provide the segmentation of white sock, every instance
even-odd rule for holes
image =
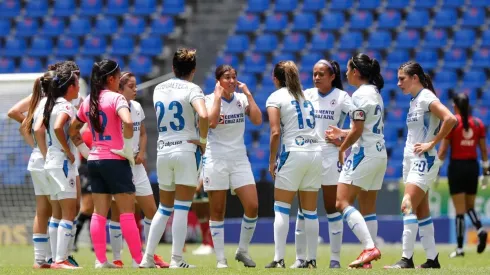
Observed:
[[[402,238],[402,257],[409,259],[413,257],[415,243],[418,229],[418,225],[417,216],[414,214],[404,215],[403,220],[404,228]]]
[[[308,253],[307,257],[307,261],[316,260],[318,243],[319,229],[319,224],[316,210],[312,211],[304,210],[302,210],[305,220],[305,232],[307,244]]]
[[[274,224],[274,232],[275,252],[274,261],[278,261],[284,259],[285,255],[287,236],[289,229],[289,214],[291,205],[287,203],[276,201],[274,204],[275,217]]]
[[[49,235],[49,222],[48,225],[48,229],[47,233],[48,232],[47,236],[48,240],[46,250],[46,262],[47,262],[51,259],[52,259],[51,245],[51,241]]]
[[[192,201],[186,201],[174,200],[174,213],[172,227],[172,260],[179,262],[182,258],[183,250],[186,238],[188,225],[188,213],[192,204]]]
[[[424,249],[426,251],[427,259],[434,260],[437,255],[438,255],[435,244],[434,229],[433,223],[431,218],[430,216],[426,218],[421,220],[418,220],[419,232],[420,239]]]
[[[214,246],[214,250],[216,255],[217,260],[220,261],[225,260],[224,241],[224,221],[214,221],[210,220],[209,223],[210,227],[210,231],[211,233]]]
[[[49,245],[48,240],[48,234],[40,234],[34,233],[33,236],[34,253],[35,259],[34,259],[36,263],[41,264],[45,262],[46,261],[46,257],[47,249]]]
[[[121,260],[121,253],[123,244],[121,227],[119,222],[116,222],[111,220],[109,225],[110,241],[111,246],[113,255],[113,261],[117,260]]]
[[[66,260],[67,258],[68,250],[72,237],[73,222],[71,221],[62,219],[59,224],[58,230],[57,243],[56,262],[61,262]]]
[[[74,249],[74,245],[76,232],[77,229],[76,228],[77,220],[73,221],[73,226],[71,234],[72,236],[70,241],[69,248],[67,252],[67,257],[72,253]]]
[[[160,204],[158,209],[151,223],[151,224],[146,245],[145,255],[153,256],[158,245],[161,239],[167,225],[168,220],[175,208],[165,206],[162,204]]]
[[[349,206],[344,209],[343,214],[344,218],[347,222],[350,228],[363,245],[365,249],[370,249],[374,248],[374,243],[371,237],[365,221],[359,211],[355,207]]]
[[[242,252],[248,253],[249,245],[254,234],[258,217],[250,218],[248,217],[244,214],[242,219],[240,237],[238,248],[239,251]]]
[[[305,231],[305,222],[303,214],[298,210],[297,218],[296,220],[295,237],[296,259],[303,260],[307,259],[306,258],[306,251],[307,247]]]
[[[366,223],[366,225],[369,231],[371,238],[376,245],[377,234],[378,232],[378,223],[376,214],[374,213],[375,214],[370,214],[363,217]]]
[[[151,227],[152,220],[147,218],[146,216],[143,221],[144,229],[145,242],[148,243],[150,227]]]
[[[327,214],[328,221],[328,225],[330,244],[331,255],[330,260],[336,261],[340,262],[340,254],[342,242],[343,234],[343,222],[341,213],[337,212],[332,214]]]
[[[51,252],[51,256],[53,263],[56,261],[57,245],[58,233],[58,229],[60,221],[60,220],[51,217],[49,224],[48,233],[49,233],[50,241]]]

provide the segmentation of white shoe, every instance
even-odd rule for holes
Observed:
[[[217,262],[217,268],[219,269],[224,268],[228,268],[227,261],[225,258],[224,260],[218,261]]]
[[[153,255],[149,256],[151,255],[144,254],[143,258],[139,266],[141,268],[156,268]]]
[[[195,255],[210,255],[214,253],[214,250],[212,246],[208,245],[201,244],[198,248],[192,251],[192,254]]]
[[[97,259],[95,263],[95,268],[98,269],[105,269],[116,268],[120,268],[118,267],[112,263],[107,261],[104,263],[100,263]]]
[[[174,269],[181,268],[193,268],[197,267],[195,265],[191,265],[185,262],[183,259],[179,261],[178,262],[172,259],[170,263],[169,269],[170,268]]]

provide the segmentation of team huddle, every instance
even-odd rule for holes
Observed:
[[[224,222],[227,190],[238,196],[244,208],[239,243],[234,257],[248,268],[257,266],[247,251],[258,219],[258,200],[254,177],[244,141],[245,119],[256,125],[262,124],[262,113],[246,83],[240,82],[236,70],[228,65],[220,65],[215,71],[216,83],[214,92],[205,96],[201,88],[192,82],[196,68],[196,51],[183,48],[174,53],[172,67],[175,77],[156,86],[153,97],[157,120],[158,140],[156,146],[160,205],[156,208],[140,152],[146,143],[139,139],[144,117],[143,109],[134,99],[136,88],[134,74],[121,71],[117,62],[106,60],[95,63],[92,70],[89,97],[79,100],[79,69],[73,62],[67,61],[51,66],[45,74],[36,81],[33,94],[16,105],[28,106],[28,116],[18,118],[26,141],[33,149],[28,168],[34,184],[37,206],[33,238],[36,268],[80,268],[69,255],[73,239],[74,222],[78,209],[79,178],[74,156],[78,152],[86,158],[94,205],[90,233],[96,258],[95,268],[119,268],[123,266],[106,258],[106,217],[114,199],[111,214],[118,213],[118,227],[127,244],[135,266],[143,268],[167,267],[174,268],[193,268],[183,257],[189,211],[198,186],[202,185],[209,198],[210,219],[209,223],[218,268],[228,268],[224,245]],[[346,74],[349,84],[358,88],[351,96],[343,90],[339,64],[331,60],[319,60],[313,67],[314,88],[303,90],[296,65],[291,61],[281,61],[275,65],[272,77],[277,90],[271,93],[265,105],[270,127],[270,147],[269,170],[274,180],[274,258],[265,268],[284,268],[291,204],[297,194],[299,203],[296,225],[296,259],[290,268],[316,268],[319,227],[317,212],[317,192],[322,188],[324,205],[327,213],[331,255],[329,268],[339,268],[344,220],[362,244],[363,252],[349,264],[348,268],[372,268],[372,262],[382,257],[376,245],[377,230],[376,203],[377,191],[381,189],[388,159],[383,133],[384,125],[384,106],[380,91],[385,86],[378,61],[364,54],[357,54],[348,61]],[[428,190],[437,177],[441,164],[435,148],[451,131],[457,119],[437,98],[430,78],[417,62],[407,62],[398,69],[398,85],[404,94],[411,95],[407,120],[408,132],[404,151],[403,178],[406,188],[401,207],[404,225],[402,259],[388,268],[414,268],[413,256],[416,234],[420,235],[427,259],[420,268],[440,268],[429,207]],[[172,256],[168,265],[155,252],[172,214]],[[134,215],[135,201],[142,205],[154,205],[143,208],[146,246],[144,253]],[[91,149],[82,140],[80,132],[85,126],[93,133]],[[349,129],[342,129],[347,115],[351,121]],[[359,210],[353,206],[357,198]],[[126,90],[128,83],[134,88]]]

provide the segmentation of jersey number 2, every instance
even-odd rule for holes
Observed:
[[[378,134],[383,134],[384,127],[379,127],[379,125],[383,119],[383,115],[382,110],[380,106],[381,105],[377,105],[375,109],[374,115],[376,115],[380,114],[380,118],[379,119],[375,124],[373,127],[373,133]]]
[[[305,109],[306,108],[310,107],[311,108],[309,113],[311,118],[306,119],[306,123],[309,128],[314,129],[315,127],[315,123],[314,108],[311,102],[309,101],[304,101],[303,105]],[[295,100],[291,101],[291,104],[295,106],[297,112],[298,118],[298,123],[299,129],[303,129],[304,128],[304,124],[302,111],[299,102]]]
[[[168,110],[171,110],[176,109],[176,110],[173,116],[178,123],[173,122],[175,121],[170,121],[169,126],[170,124],[170,128],[174,131],[179,131],[185,128],[185,120],[183,116],[182,117],[183,111],[183,107],[181,103],[177,101],[172,101],[168,106]],[[165,115],[165,106],[163,102],[159,101],[155,103],[155,108],[157,115],[157,123],[158,131],[161,132],[165,132],[167,131],[167,127],[161,125],[164,117]]]

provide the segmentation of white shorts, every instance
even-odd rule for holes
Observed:
[[[404,156],[403,163],[403,182],[406,184],[415,184],[425,192],[427,192],[430,187],[435,181],[437,178],[441,162],[437,161],[437,156],[431,156],[425,153],[422,157],[414,156]]]
[[[282,152],[278,161],[277,171],[276,169],[275,188],[290,191],[318,191],[322,183],[322,171],[323,169],[321,152],[305,151],[293,151],[289,152]]]
[[[47,173],[43,170],[31,170],[30,172],[34,188],[35,194],[37,196],[46,196],[51,195],[52,191],[52,187],[51,189]]]
[[[253,174],[248,158],[246,156],[243,158],[238,160],[216,159],[209,157],[203,157],[202,174],[204,190],[206,191],[225,190],[231,189],[233,195],[234,194],[234,190],[246,185],[255,184],[255,180]]]
[[[76,199],[77,197],[77,186],[76,181],[77,173],[76,169],[71,168],[67,169],[67,173],[61,168],[50,168],[45,170],[49,180],[51,193],[51,200]]]
[[[153,191],[146,171],[143,165],[144,164],[138,164],[132,167],[133,181],[136,190],[135,195],[138,196],[144,196],[153,195]]]
[[[337,185],[340,174],[342,170],[342,166],[338,160],[338,154],[333,154],[325,155],[325,153],[322,153],[322,167],[323,165],[322,176],[323,179],[322,184],[324,186],[332,186]]]
[[[175,191],[175,185],[181,185],[197,187],[198,181],[198,161],[194,152],[176,152],[157,156],[157,174],[159,186],[160,189],[166,191]]]
[[[387,167],[387,158],[376,158],[364,156],[363,150],[357,154],[351,153],[348,158],[344,163],[344,166],[338,181],[340,183],[351,184],[357,186],[366,191],[377,190],[381,189],[384,177]]]

